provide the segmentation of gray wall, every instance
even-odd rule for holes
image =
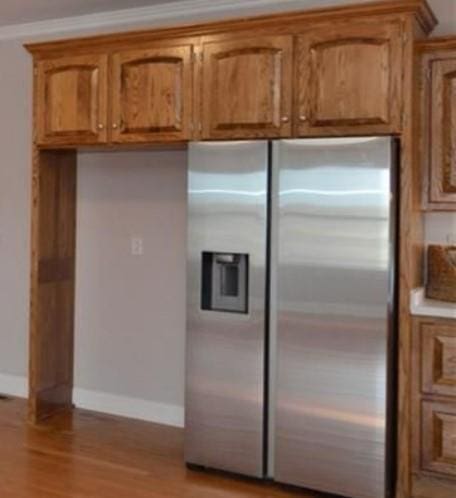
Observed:
[[[186,216],[186,177],[187,151],[158,151],[152,152],[89,153],[79,155],[77,249],[75,384],[79,387],[178,405],[183,404],[185,305]],[[131,256],[131,237],[142,237],[144,244],[144,255]]]
[[[80,154],[79,181],[79,198],[76,331],[76,384],[85,389],[138,398],[171,405],[183,405],[184,298],[185,178],[186,155],[183,151],[106,154]],[[22,47],[22,41],[4,40],[0,42],[0,60],[4,62],[0,77],[0,390],[6,389],[2,380],[7,375],[26,376],[27,369],[30,219],[31,123],[31,60]],[[430,240],[445,237],[448,231],[456,231],[456,214],[427,216],[427,235]],[[452,0],[431,1],[443,23],[438,33],[456,32],[456,3]],[[145,253],[142,257],[132,257],[129,253],[131,235],[144,237]],[[288,7],[307,6],[306,2],[297,0]],[[201,20],[207,16],[195,13],[191,18]],[[78,36],[73,31],[63,36]],[[271,9],[277,10],[277,3]]]

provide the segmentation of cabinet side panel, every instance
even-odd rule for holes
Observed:
[[[75,151],[53,152],[43,152],[35,151],[33,182],[31,303],[30,338],[30,376],[29,417],[31,422],[35,423],[57,411],[72,406],[73,361],[73,337],[75,261],[76,189],[76,155]]]

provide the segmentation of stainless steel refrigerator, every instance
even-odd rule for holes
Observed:
[[[392,493],[394,449],[395,289],[396,202],[395,175],[397,163],[396,141],[390,137],[191,143],[189,151],[188,287],[185,455],[187,463],[357,498],[382,498]]]

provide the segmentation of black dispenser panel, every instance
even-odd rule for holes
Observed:
[[[248,254],[212,252],[202,252],[202,309],[207,310],[241,313],[248,313]]]

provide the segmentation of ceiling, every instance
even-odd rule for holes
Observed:
[[[10,1],[0,0],[0,26],[7,26],[45,20],[100,13],[117,10],[157,5],[172,4],[174,8],[180,3],[187,3],[193,0],[22,0]],[[338,5],[364,2],[369,0],[264,0],[264,6],[262,0],[236,0],[232,3],[238,3],[240,11],[248,12],[244,7],[252,7],[251,11],[276,11],[282,8],[307,8],[330,5]],[[428,0],[441,22],[438,33],[456,33],[456,0]],[[226,5],[230,3],[225,0],[210,0],[202,3],[213,5],[220,3]]]
[[[0,25],[4,26],[60,18],[105,12],[114,10],[148,6],[156,4],[164,4],[180,0],[18,0],[12,1],[4,0],[0,0]]]

